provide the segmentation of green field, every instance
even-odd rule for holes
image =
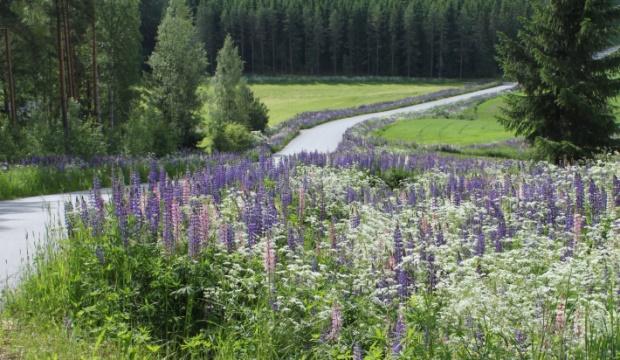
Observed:
[[[251,84],[251,88],[260,99],[266,104],[269,109],[270,120],[269,125],[275,125],[296,115],[303,112],[345,108],[387,101],[391,101],[451,88],[462,87],[463,83],[453,82],[400,82],[396,83],[384,82],[348,82],[336,83],[331,82],[296,82],[274,83],[264,82]]]
[[[414,142],[421,145],[442,144],[464,146],[505,141],[515,137],[507,131],[498,122],[496,118],[504,99],[500,97],[486,101],[475,107],[470,108],[458,115],[444,116],[440,115],[408,120],[399,121],[379,131],[378,135],[390,141]]]

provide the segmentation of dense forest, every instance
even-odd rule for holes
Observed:
[[[219,48],[226,34],[230,33],[239,45],[248,72],[272,74],[297,74],[398,75],[403,76],[463,78],[496,76],[499,72],[493,55],[498,31],[514,36],[519,26],[519,18],[528,15],[530,1],[526,0],[314,0],[274,0],[270,1],[250,0],[204,0],[195,6],[197,26],[213,65],[215,50]]]

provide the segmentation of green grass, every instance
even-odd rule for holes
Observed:
[[[250,87],[260,99],[266,104],[270,111],[270,125],[275,125],[293,117],[298,113],[331,109],[347,108],[367,104],[395,100],[462,86],[458,83],[370,83],[317,83],[283,84],[254,84]]]
[[[377,132],[378,135],[390,141],[405,142],[412,142],[422,145],[446,145],[465,146],[505,141],[514,138],[512,134],[504,129],[498,122],[496,118],[504,99],[500,97],[486,101],[479,105],[468,109],[458,116],[452,115],[442,115],[399,121]]]
[[[250,80],[250,86],[254,93],[268,106],[270,119],[269,125],[273,126],[304,112],[346,108],[381,102],[397,100],[434,92],[446,89],[463,87],[464,83],[456,82],[425,80],[406,81],[401,79],[384,79],[336,80],[328,78],[304,78],[288,80],[284,80],[277,78],[262,78],[258,80]],[[209,108],[205,106],[202,111],[207,112]]]

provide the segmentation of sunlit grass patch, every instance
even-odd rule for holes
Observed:
[[[506,131],[496,118],[503,103],[503,98],[497,98],[486,101],[481,104],[467,109],[460,114],[454,114],[442,113],[425,117],[399,121],[377,132],[378,135],[390,141],[410,142],[422,145],[446,145],[465,146],[505,141],[515,138],[510,132]]]

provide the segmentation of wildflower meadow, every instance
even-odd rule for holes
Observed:
[[[125,354],[228,359],[273,359],[552,358],[617,358],[620,339],[620,162],[612,161],[560,167],[544,163],[457,158],[438,155],[377,152],[341,152],[328,155],[311,153],[282,158],[263,156],[256,162],[240,157],[214,156],[206,160],[203,168],[172,179],[154,162],[145,185],[136,172],[126,179],[115,175],[110,200],[105,201],[97,179],[90,196],[76,198],[66,205],[65,225],[67,238],[41,247],[34,269],[7,302],[8,310],[32,309],[65,324],[66,331],[116,344]]]

